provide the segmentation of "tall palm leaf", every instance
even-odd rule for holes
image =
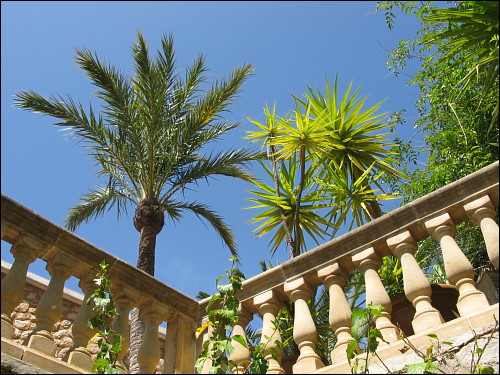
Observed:
[[[137,42],[132,48],[134,59],[134,76],[128,77],[119,72],[116,67],[106,64],[85,48],[76,51],[76,61],[97,88],[97,97],[103,101],[102,111],[96,115],[91,107],[86,111],[70,97],[65,98],[58,96],[44,97],[32,91],[23,91],[15,94],[14,104],[20,108],[45,114],[59,120],[53,124],[64,127],[84,146],[99,168],[99,175],[107,177],[107,183],[91,190],[82,197],[79,204],[71,208],[65,222],[68,229],[76,230],[79,225],[102,215],[115,206],[121,216],[128,206],[135,207],[134,226],[140,233],[138,268],[154,276],[156,235],[163,229],[165,212],[171,220],[179,220],[185,212],[192,212],[209,223],[220,236],[233,255],[237,255],[236,244],[232,233],[221,217],[203,203],[178,200],[177,192],[182,192],[200,180],[219,175],[238,178],[249,181],[251,177],[243,168],[258,155],[246,150],[233,150],[207,155],[201,151],[240,123],[225,123],[221,114],[232,104],[252,69],[249,64],[236,68],[229,77],[218,80],[206,90],[201,90],[206,81],[205,59],[201,54],[186,71],[183,79],[176,70],[173,35],[163,35],[156,57],[151,57],[144,37],[138,31]]]

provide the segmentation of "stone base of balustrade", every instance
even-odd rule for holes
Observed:
[[[2,337],[1,340],[1,349],[2,353],[8,354],[10,356],[17,359],[21,359],[24,353],[24,347],[19,344],[16,343],[7,338]]]
[[[93,360],[88,352],[86,352],[84,348],[77,348],[69,354],[67,362],[69,364],[85,370],[88,374],[92,372],[92,368],[95,361]]]
[[[37,351],[30,348],[25,348],[24,353],[22,360],[27,363],[31,364],[38,367],[43,370],[47,371],[54,374],[84,374],[89,372],[69,364],[58,359]]]
[[[436,334],[439,340],[445,340],[448,338],[453,337],[482,328],[499,320],[499,303],[488,307],[482,311],[452,320],[436,327],[425,330],[408,338],[415,347],[422,348],[430,344],[435,344],[435,341],[426,335],[431,334]],[[380,348],[377,352],[382,361],[387,361],[402,354],[408,350],[408,347],[404,340],[400,340]],[[343,362],[328,366],[310,373],[316,374],[342,374],[351,373],[351,368],[347,360]],[[370,371],[377,374],[383,371],[383,366],[375,356],[370,359],[370,367],[375,365],[378,371]],[[360,361],[360,364],[364,364],[364,360],[367,354],[362,354],[357,357]]]
[[[7,338],[1,337],[1,352],[10,356],[37,367],[50,373],[57,374],[84,374],[89,373],[89,371],[69,364],[59,359],[45,354],[17,343]]]
[[[29,339],[27,346],[29,348],[45,354],[51,357],[55,357],[57,347],[52,338],[49,332],[45,331],[38,331],[32,335]]]
[[[304,358],[299,357],[297,363],[293,365],[293,374],[305,374],[320,369],[324,367],[324,365],[320,358],[316,355],[317,356],[312,356]]]

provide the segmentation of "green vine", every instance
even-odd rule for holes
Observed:
[[[97,286],[95,291],[86,301],[86,305],[93,305],[93,309],[95,314],[88,322],[89,326],[97,331],[96,335],[89,341],[89,345],[94,337],[99,337],[98,344],[100,350],[97,354],[97,358],[92,368],[92,373],[103,374],[117,374],[122,372],[116,367],[119,365],[124,368],[124,364],[117,360],[122,348],[122,336],[114,330],[110,328],[112,320],[119,315],[115,308],[114,299],[110,289],[110,281],[107,277],[107,270],[109,266],[104,260],[99,264],[100,271],[94,280]]]
[[[244,276],[234,265],[238,258],[234,257],[229,259],[232,263],[231,270],[216,279],[216,287],[219,293],[212,296],[206,308],[208,315],[208,322],[197,329],[196,334],[198,338],[208,327],[213,326],[211,337],[203,343],[202,350],[196,362],[195,367],[199,374],[208,360],[211,365],[208,374],[221,374],[230,373],[230,367],[238,366],[235,362],[229,359],[234,350],[232,343],[233,340],[250,350],[250,363],[239,365],[246,365],[243,371],[244,374],[261,374],[266,373],[269,365],[265,357],[265,343],[259,343],[250,347],[242,335],[232,335],[233,325],[238,322],[240,301],[234,295],[241,289]],[[273,347],[267,350],[276,358],[276,352]],[[221,280],[227,278],[228,284],[220,284]],[[273,341],[273,339],[266,336],[267,339]],[[274,342],[277,346],[280,343]]]

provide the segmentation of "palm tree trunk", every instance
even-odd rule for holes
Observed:
[[[144,226],[141,231],[140,237],[139,248],[139,254],[137,264],[137,268],[138,268],[153,276],[155,271],[155,258],[156,236],[157,234],[156,229],[149,226]]]
[[[134,218],[134,225],[140,233],[139,250],[139,254],[137,264],[137,268],[153,276],[155,268],[155,258],[156,236],[161,230],[164,224],[164,214],[161,206],[156,199],[144,199],[137,207]],[[139,373],[139,365],[137,361],[137,357],[142,340],[145,327],[143,320],[139,316],[139,308],[133,308],[131,317],[129,363],[129,373],[134,374]]]

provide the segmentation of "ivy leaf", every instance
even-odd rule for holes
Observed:
[[[94,301],[96,308],[99,308],[106,309],[106,308],[110,302],[110,299],[108,298],[95,298]]]
[[[416,364],[406,365],[406,372],[410,374],[424,374],[426,370],[427,366],[427,363],[420,363]]]
[[[248,348],[247,344],[244,338],[240,335],[234,335],[233,337],[232,335],[232,340],[236,341],[238,343],[243,346],[243,347]]]
[[[355,357],[356,356],[356,352],[358,345],[358,341],[356,340],[353,340],[349,341],[346,351],[349,361]]]

